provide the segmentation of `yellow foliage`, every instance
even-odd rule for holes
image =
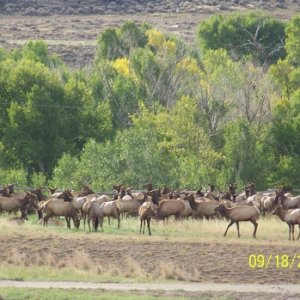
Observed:
[[[196,60],[190,57],[186,57],[177,64],[177,70],[184,70],[191,75],[194,75],[199,73],[199,68],[197,64]]]
[[[288,99],[284,98],[280,98],[276,100],[278,101],[274,102],[277,104],[275,104],[277,108],[284,109],[288,108],[290,105]]]
[[[127,76],[129,75],[129,60],[126,58],[119,58],[115,60],[112,65],[115,70],[120,73]]]
[[[156,29],[150,29],[146,31],[146,34],[148,38],[148,45],[158,48],[159,48],[163,47],[165,40],[165,36],[161,32]]]
[[[163,45],[164,48],[167,53],[170,54],[174,55],[176,52],[176,43],[174,41],[168,40],[164,42]]]

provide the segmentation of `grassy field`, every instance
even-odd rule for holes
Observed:
[[[153,220],[151,223],[152,233],[151,238],[147,235],[147,228],[144,236],[139,234],[140,221],[136,218],[126,218],[121,220],[121,228],[117,229],[117,222],[113,219],[110,227],[105,219],[104,225],[104,231],[92,232],[88,232],[88,225],[84,230],[82,221],[79,229],[72,228],[71,230],[66,228],[65,221],[61,219],[62,226],[51,226],[45,227],[37,223],[37,216],[30,216],[29,220],[20,226],[8,216],[1,215],[0,218],[0,235],[24,234],[32,236],[49,235],[62,235],[69,238],[76,238],[88,235],[92,238],[111,239],[126,239],[129,237],[138,240],[151,239],[151,240],[190,241],[218,241],[221,237],[224,242],[235,243],[267,243],[290,243],[287,241],[288,235],[288,225],[277,218],[272,216],[261,217],[258,222],[257,239],[252,239],[253,225],[249,222],[241,222],[240,225],[241,238],[237,239],[237,232],[235,224],[228,231],[227,237],[223,239],[223,234],[229,222],[225,220],[199,220],[193,219],[178,221],[170,220],[167,222]],[[299,234],[296,229],[295,235]]]
[[[174,299],[179,300],[192,299],[196,299],[198,298],[190,297],[178,296],[173,294],[168,296],[150,295],[146,292],[147,293],[140,294],[132,292],[131,293],[125,292],[106,292],[102,290],[84,290],[78,289],[74,290],[48,289],[20,288],[0,288],[0,299],[11,299],[18,300],[16,299],[25,300],[64,300],[68,299],[77,300],[81,299],[90,300],[129,300],[169,300]],[[220,298],[216,298],[217,299],[233,299],[231,298]]]

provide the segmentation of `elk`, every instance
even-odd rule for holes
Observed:
[[[256,238],[256,233],[258,225],[257,221],[259,217],[259,210],[254,206],[235,206],[231,208],[228,208],[222,203],[214,209],[214,210],[222,215],[227,218],[231,220],[224,234],[224,238],[225,237],[230,226],[231,227],[235,222],[237,227],[238,237],[240,237],[239,224],[240,221],[250,221],[254,226],[254,228],[253,237]]]
[[[300,236],[300,209],[291,209],[285,210],[281,205],[277,205],[272,213],[273,215],[277,215],[282,221],[287,223],[289,227],[289,240],[291,240],[291,236],[292,234],[292,239],[295,240],[294,235],[294,226],[298,224],[299,226],[299,234],[297,238],[298,240]]]
[[[147,220],[147,224],[148,230],[149,235],[151,235],[151,230],[150,226],[151,218],[155,216],[157,213],[157,206],[154,204],[150,202],[144,202],[140,207],[138,212],[140,219],[140,234],[143,233],[144,235],[145,231],[145,224]]]

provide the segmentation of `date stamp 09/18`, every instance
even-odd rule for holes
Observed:
[[[249,255],[248,260],[248,264],[251,269],[258,269],[274,267],[277,269],[296,269],[300,270],[300,253],[298,254],[291,255],[283,254],[279,254],[275,255],[271,254],[267,255],[261,254],[253,254]]]

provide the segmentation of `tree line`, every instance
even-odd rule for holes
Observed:
[[[198,24],[195,42],[191,45],[174,36],[165,34],[147,23],[140,24],[130,21],[118,28],[108,28],[98,36],[97,49],[93,63],[81,69],[69,69],[59,57],[49,54],[44,41],[29,41],[24,47],[10,51],[0,48],[0,183],[15,182],[22,186],[28,185],[43,186],[47,185],[74,188],[87,184],[98,190],[110,190],[113,184],[122,183],[137,188],[149,180],[156,186],[168,185],[173,187],[195,188],[211,182],[222,189],[229,182],[254,182],[259,190],[284,184],[299,187],[300,171],[300,16],[296,16],[287,22],[280,21],[262,12],[250,12],[215,16]]]

